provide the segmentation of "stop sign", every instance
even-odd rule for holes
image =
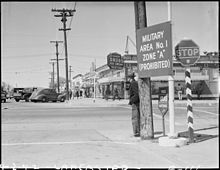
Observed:
[[[200,57],[199,46],[192,40],[182,40],[176,45],[175,49],[175,52],[177,60],[179,60],[183,66],[188,66],[193,65],[197,62]]]

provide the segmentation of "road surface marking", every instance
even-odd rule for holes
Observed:
[[[16,146],[31,145],[56,145],[71,144],[82,144],[95,143],[102,142],[113,143],[118,144],[133,145],[137,143],[131,142],[127,142],[111,141],[72,141],[70,142],[38,142],[22,143],[3,143],[2,146]]]
[[[196,109],[193,108],[193,111],[203,112],[209,114],[217,116],[218,116],[220,115],[212,112],[202,110]],[[186,109],[186,107],[178,107],[176,108]]]

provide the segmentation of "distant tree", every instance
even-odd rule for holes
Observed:
[[[10,91],[13,87],[9,84],[5,82],[1,82],[1,90],[8,91]]]

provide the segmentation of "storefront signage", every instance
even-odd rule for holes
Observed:
[[[133,66],[137,66],[137,55],[133,55],[127,54],[123,56],[124,64],[125,67],[128,68],[129,68]]]
[[[117,53],[110,53],[107,57],[107,64],[110,68],[111,69],[115,69],[119,70],[123,69],[124,65],[124,63],[121,55]]]

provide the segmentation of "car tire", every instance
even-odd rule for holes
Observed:
[[[42,100],[42,102],[47,102],[47,98],[45,97],[43,97]]]
[[[64,102],[65,100],[65,98],[63,96],[60,100],[60,102]]]
[[[19,102],[19,99],[15,99],[16,102]]]

